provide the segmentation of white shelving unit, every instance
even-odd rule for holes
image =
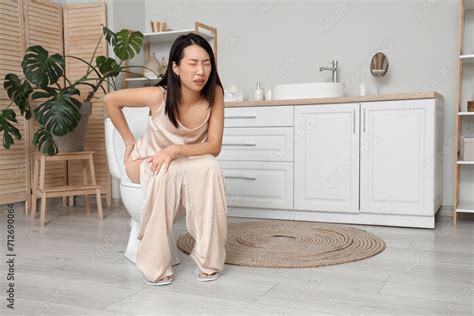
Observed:
[[[151,45],[160,44],[169,44],[175,41],[179,36],[184,35],[190,33],[194,33],[198,34],[202,36],[210,42],[213,41],[213,49],[215,57],[216,65],[218,60],[217,51],[217,29],[201,22],[195,21],[195,27],[190,29],[185,29],[148,33],[143,33],[144,37],[144,50],[145,56],[149,55]],[[127,87],[129,82],[145,83],[147,82],[152,83],[156,83],[158,79],[150,79],[143,77],[131,77],[125,76],[125,87]]]
[[[474,112],[467,112],[467,106],[465,109],[465,98],[463,98],[463,71],[472,71],[474,66],[474,54],[472,51],[464,52],[466,49],[465,40],[472,40],[472,35],[465,36],[466,23],[474,23],[472,20],[474,15],[474,0],[459,0],[460,9],[459,22],[459,43],[458,52],[459,56],[457,68],[458,74],[456,104],[457,102],[456,129],[455,163],[454,182],[454,196],[453,219],[454,224],[456,224],[460,213],[474,213],[474,161],[467,161],[463,160],[463,155],[461,151],[461,142],[463,137],[474,136],[474,135],[463,135],[463,124],[469,123],[472,124],[474,119]],[[468,45],[474,45],[469,41]],[[466,16],[470,18],[465,20]]]

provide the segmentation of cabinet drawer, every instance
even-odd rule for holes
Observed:
[[[261,127],[259,128],[225,128],[222,145],[222,149],[218,157],[222,160],[265,161],[273,162],[274,161],[293,161],[293,127]]]
[[[293,106],[268,106],[264,107],[245,107],[225,108],[225,116],[224,127],[260,127],[283,126],[293,126]]]
[[[223,161],[218,161],[224,173],[228,206],[265,208],[284,209],[293,209],[293,163],[289,162],[274,162],[270,168],[263,162]]]

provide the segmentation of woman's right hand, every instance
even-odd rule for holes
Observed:
[[[127,144],[125,149],[124,158],[124,164],[126,164],[127,160],[128,160],[133,149],[136,144],[137,143],[133,143],[131,144]]]

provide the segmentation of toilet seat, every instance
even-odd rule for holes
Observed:
[[[141,188],[141,184],[139,184],[127,181],[121,181],[120,185],[127,187],[134,188]]]

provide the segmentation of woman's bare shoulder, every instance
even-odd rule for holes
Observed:
[[[163,100],[163,94],[161,88],[156,86],[148,87],[130,88],[118,90],[111,92],[104,96],[104,102],[107,102],[109,100],[119,106],[138,107],[142,107],[147,106],[151,108],[159,106]]]
[[[152,107],[159,107],[162,103],[164,101],[164,97],[163,93],[164,89],[162,87],[158,86],[152,86],[148,87],[139,88],[144,90],[140,91],[136,91],[139,93],[143,93],[146,94],[146,97],[148,101],[147,105],[151,108]]]

